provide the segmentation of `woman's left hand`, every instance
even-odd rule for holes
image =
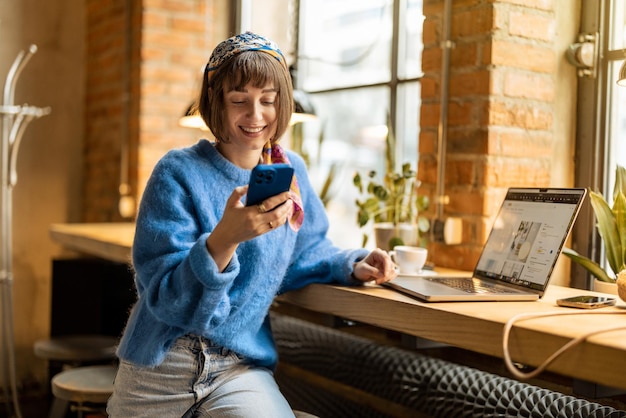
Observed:
[[[376,249],[371,252],[363,259],[355,264],[353,274],[354,277],[359,280],[365,282],[373,281],[377,284],[381,284],[389,281],[395,278],[397,274],[394,263],[388,253],[380,249]]]

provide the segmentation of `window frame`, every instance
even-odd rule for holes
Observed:
[[[399,54],[401,43],[400,35],[405,29],[400,15],[402,10],[406,7],[406,0],[390,0],[392,3],[392,30],[390,64],[390,80],[386,82],[370,83],[366,83],[342,87],[312,90],[307,90],[306,93],[312,95],[338,92],[377,87],[387,87],[389,90],[389,113],[390,125],[394,133],[400,133],[399,126],[399,122],[402,117],[398,113],[399,88],[403,86],[412,83],[420,83],[423,78],[423,73],[412,77],[401,77],[399,74]],[[402,151],[408,144],[398,142],[394,151],[396,165],[395,169],[398,170],[402,163]],[[295,35],[299,38],[296,41],[295,66],[297,69],[299,60],[300,40],[299,35]],[[303,18],[299,12],[300,6],[300,0],[295,0],[299,27],[302,23]],[[302,88],[296,75],[294,82],[294,88]],[[414,144],[417,151],[419,138],[420,137],[416,136]],[[416,124],[419,132],[419,114],[416,114]]]
[[[590,33],[598,36],[599,57],[594,77],[579,77],[577,96],[577,127],[575,157],[575,184],[579,187],[600,191],[606,196],[612,196],[612,185],[608,183],[612,176],[608,153],[610,149],[609,144],[611,108],[610,104],[612,89],[619,88],[612,78],[611,66],[617,61],[624,59],[624,50],[611,50],[611,14],[613,3],[620,0],[598,0],[581,2],[581,33]],[[591,205],[585,205],[581,210],[573,231],[573,249],[604,265],[604,252],[599,234],[595,225],[595,218]],[[571,287],[588,289],[592,287],[592,279],[587,271],[576,263],[572,263]]]

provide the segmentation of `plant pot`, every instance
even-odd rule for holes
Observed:
[[[615,283],[611,283],[598,280],[599,279],[594,279],[593,288],[594,291],[604,293],[615,295],[618,295],[618,291],[617,284]]]
[[[389,243],[392,238],[400,238],[404,243],[404,245],[414,246],[418,246],[419,235],[418,226],[414,224],[403,223],[394,226],[392,223],[378,223],[374,225],[374,231],[376,244],[378,248],[387,251],[392,250],[389,247]]]
[[[624,300],[626,303],[626,270],[622,270],[617,276],[617,282],[616,280],[617,290],[618,295],[623,302]]]

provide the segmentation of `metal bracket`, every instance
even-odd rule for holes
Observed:
[[[578,68],[577,73],[579,77],[595,78],[596,76],[599,58],[599,33],[580,33],[577,42],[571,44],[566,52],[566,56],[570,64],[571,64]]]

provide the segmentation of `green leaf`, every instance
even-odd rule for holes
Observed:
[[[612,210],[607,203],[601,194],[593,191],[590,194],[590,199],[597,221],[597,228],[604,243],[607,259],[611,268],[614,273],[618,273],[619,269],[622,265],[622,251],[621,240],[618,229],[618,226]]]
[[[616,168],[616,175],[613,194],[614,198],[618,195],[618,192],[622,191],[622,194],[626,195],[626,168],[618,165]]]
[[[582,266],[600,281],[614,283],[615,279],[611,278],[606,272],[599,264],[569,248],[565,247],[562,251],[562,255],[563,254]]]
[[[332,197],[330,192],[332,184],[334,180],[337,167],[337,164],[332,163],[327,176],[320,191],[319,196],[323,203],[326,208],[327,205]]]
[[[361,193],[363,192],[362,182],[360,174],[358,172],[354,175],[353,179],[353,183],[357,188],[360,194]]]
[[[620,247],[617,251],[620,251],[620,256],[617,262],[617,270],[613,270],[616,274],[626,268],[626,198],[620,189],[616,194],[612,210],[615,219],[619,237]]]
[[[369,214],[366,210],[360,209],[357,213],[357,222],[359,226],[360,227],[364,227],[362,226],[366,225],[369,220]]]
[[[417,222],[419,233],[428,232],[430,228],[430,222],[427,218],[421,217],[419,217]]]
[[[403,240],[399,237],[393,237],[389,240],[388,245],[389,250],[394,250],[392,249],[396,246],[403,245],[405,244]]]

